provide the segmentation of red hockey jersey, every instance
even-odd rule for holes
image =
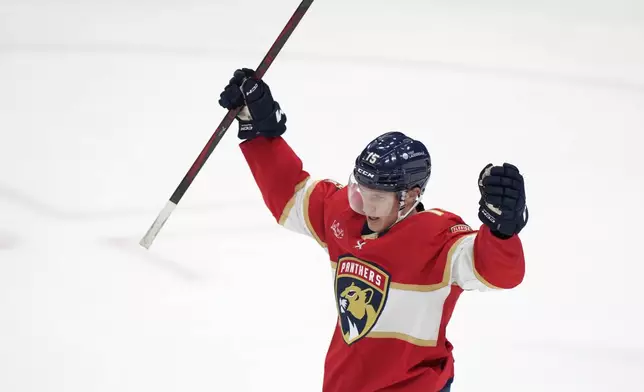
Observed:
[[[513,288],[522,281],[524,274],[524,258],[520,239],[516,236],[506,240],[497,239],[485,225],[474,231],[456,215],[443,210],[435,209],[414,214],[395,225],[383,235],[365,234],[365,217],[354,212],[349,205],[345,188],[332,180],[313,180],[302,166],[302,162],[283,139],[260,137],[240,145],[266,204],[279,224],[291,230],[311,237],[328,252],[333,273],[338,319],[325,362],[323,392],[362,392],[385,391],[426,392],[439,391],[453,375],[452,345],[445,337],[445,331],[459,296],[463,290],[488,290]]]

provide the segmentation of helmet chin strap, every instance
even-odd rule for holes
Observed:
[[[397,220],[391,225],[387,229],[387,230],[404,219],[413,211],[414,211],[417,206],[420,202],[422,197],[422,189],[420,194],[416,198],[414,204],[406,211],[408,212],[403,213],[405,206],[405,200],[407,195],[407,191],[405,190],[399,192],[399,207]]]

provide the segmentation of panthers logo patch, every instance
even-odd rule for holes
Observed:
[[[378,266],[351,256],[339,258],[337,266],[335,284],[336,301],[338,305],[339,323],[345,343],[349,345],[366,336],[374,326],[384,307],[389,288],[390,278],[389,274]]]

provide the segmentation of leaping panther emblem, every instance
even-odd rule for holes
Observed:
[[[389,286],[390,277],[383,269],[371,263],[356,258],[352,256],[339,258],[337,266],[335,285],[336,297],[338,305],[339,323],[344,340],[347,344],[351,344],[364,337],[373,329],[385,304]]]

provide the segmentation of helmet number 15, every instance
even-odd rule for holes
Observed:
[[[381,157],[377,154],[372,152],[369,152],[366,157],[365,160],[372,164],[375,164],[378,158],[380,158]]]

